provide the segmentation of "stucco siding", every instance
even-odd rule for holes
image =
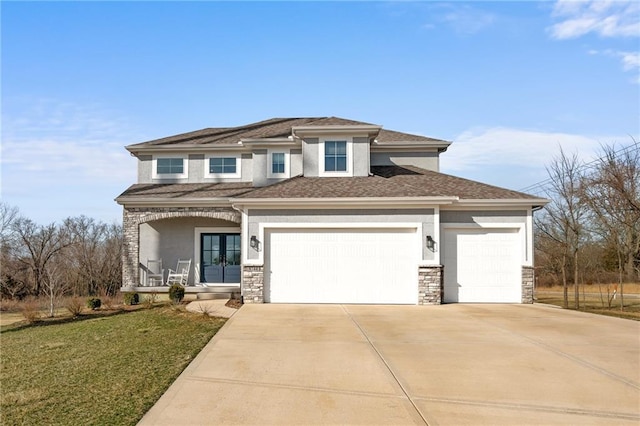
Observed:
[[[439,171],[439,154],[434,152],[433,153],[427,152],[373,152],[371,155],[371,166],[410,165],[433,171]]]
[[[189,174],[189,183],[203,182],[204,180],[205,158],[204,154],[190,154],[188,158],[189,164],[188,170]]]
[[[163,178],[153,178],[153,155],[140,155],[138,161],[138,183],[189,183],[222,182],[251,182],[253,178],[253,161],[251,153],[243,153],[240,158],[241,164],[241,178],[205,178],[205,170],[209,166],[204,154],[189,154],[187,158],[188,164],[187,163],[188,179]],[[264,175],[266,179],[266,169]]]
[[[527,215],[527,211],[522,210],[512,211],[458,211],[440,210],[440,222],[444,224],[447,223],[453,223],[470,224],[482,222],[483,223],[526,223]]]
[[[369,139],[366,137],[353,137],[353,160],[352,158],[353,165],[353,176],[368,176],[370,172],[369,157]]]
[[[252,171],[253,181],[253,185],[257,187],[264,186],[268,184],[267,177],[267,171],[268,153],[267,149],[254,149],[253,152]]]
[[[140,155],[138,163],[138,183],[152,183],[152,165],[153,163],[151,155]]]
[[[309,177],[317,177],[319,174],[319,138],[307,138],[302,141],[303,145],[303,172],[304,176]]]
[[[292,149],[290,152],[290,176],[292,177],[300,175],[303,173],[303,166],[302,149]]]

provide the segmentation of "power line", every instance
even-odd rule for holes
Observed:
[[[553,180],[552,178],[548,178],[544,180],[533,184],[523,188],[518,191],[522,192],[542,192],[546,186],[548,186]],[[635,150],[640,149],[639,143],[634,141],[634,143],[626,146],[618,150],[613,153],[613,158],[616,158],[620,155],[627,152],[627,151],[635,149]],[[597,164],[604,160],[605,157],[600,157],[596,159],[582,165],[578,169],[582,171],[585,170],[591,169],[597,166]],[[537,188],[540,191],[536,191]]]

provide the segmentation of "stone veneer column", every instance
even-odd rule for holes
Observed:
[[[243,303],[247,304],[252,303],[264,303],[264,273],[263,275],[264,266],[259,266],[243,265],[242,270],[242,289]]]
[[[139,225],[137,219],[138,214],[132,212],[128,209],[123,209],[123,244],[122,261],[123,287],[133,287],[138,286],[140,281],[139,276]]]
[[[419,274],[418,279],[418,289],[419,293],[418,304],[420,305],[433,304],[442,304],[443,286],[443,271],[444,267],[441,265],[435,265],[433,266],[420,266],[418,269]]]
[[[534,300],[533,298],[534,286],[534,267],[528,266],[522,266],[522,303],[532,304]]]

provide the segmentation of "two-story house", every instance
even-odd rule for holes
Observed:
[[[332,117],[313,118],[277,118],[238,127],[211,128],[127,146],[127,150],[138,159],[138,181],[115,199],[124,209],[123,291],[166,291],[164,279],[150,283],[144,276],[148,259],[160,259],[170,268],[180,259],[191,260],[187,292],[241,291],[244,303],[314,303],[433,304],[452,302],[485,302],[532,303],[533,282],[533,212],[548,201],[514,191],[440,173],[439,158],[451,142],[383,129],[378,125]]]

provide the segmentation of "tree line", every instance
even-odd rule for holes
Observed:
[[[582,284],[617,283],[617,291],[621,298],[621,307],[624,306],[624,282],[640,282],[640,144],[634,140],[632,144],[622,149],[616,149],[616,145],[602,146],[600,158],[590,163],[583,163],[576,154],[570,155],[562,150],[547,168],[549,179],[544,191],[551,202],[535,216],[536,244],[536,269],[539,285],[563,284],[564,307],[568,307],[568,292],[570,283],[574,288],[575,309],[580,308],[580,288]]]
[[[0,297],[7,299],[21,300],[30,296],[39,297],[46,296],[51,302],[63,296],[86,296],[115,295],[122,285],[122,226],[118,224],[107,224],[85,216],[69,217],[59,224],[40,225],[28,218],[21,215],[18,209],[0,201],[0,260],[1,264],[0,283]]]

